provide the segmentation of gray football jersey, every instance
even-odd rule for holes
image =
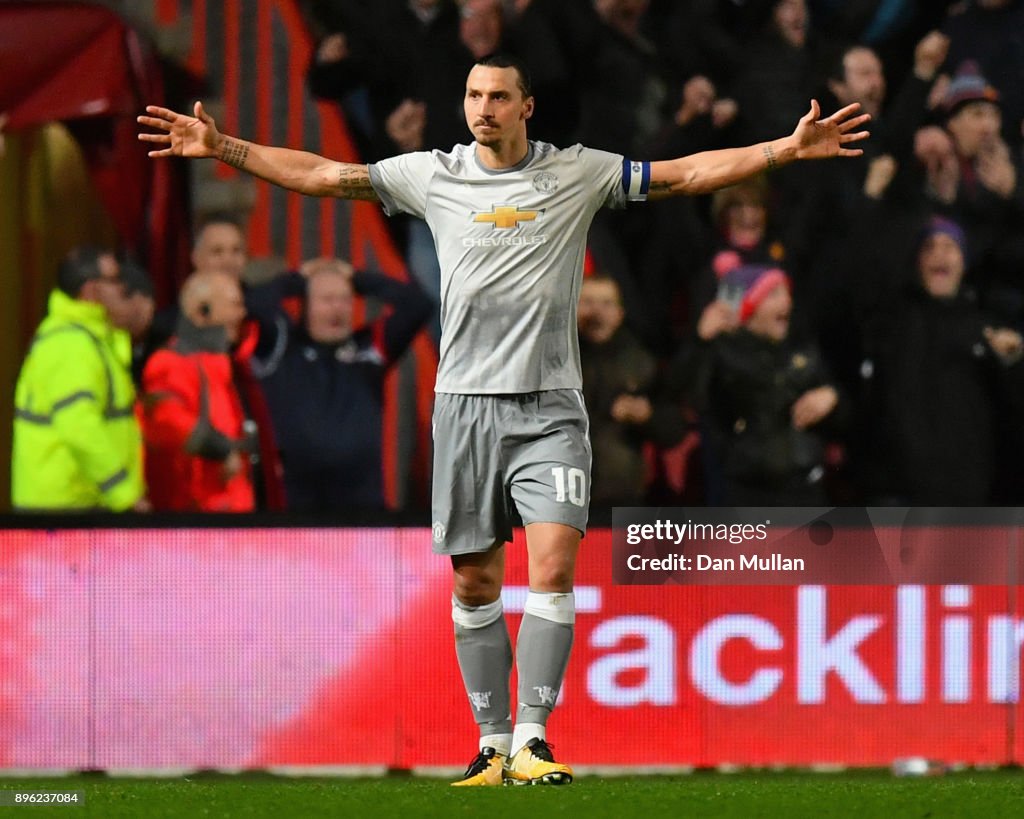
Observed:
[[[504,394],[582,388],[576,317],[588,229],[597,210],[602,206],[623,207],[628,199],[645,199],[649,164],[624,162],[622,156],[580,146],[558,149],[546,143],[530,141],[527,156],[516,167],[490,170],[477,161],[475,145],[458,145],[450,152],[410,152],[369,165],[370,180],[388,215],[405,212],[426,220],[432,232],[441,270],[441,340],[436,392],[469,394]]]

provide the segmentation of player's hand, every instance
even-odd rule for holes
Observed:
[[[812,100],[810,110],[799,122],[791,137],[795,144],[797,159],[818,159],[839,156],[859,156],[863,154],[862,149],[844,147],[869,137],[869,131],[855,130],[872,119],[869,114],[856,115],[860,107],[860,103],[851,103],[823,120],[817,100]]]
[[[801,395],[794,403],[791,408],[791,416],[793,427],[799,430],[805,429],[816,424],[832,412],[838,402],[838,393],[832,386],[823,386],[808,391]]]
[[[147,154],[151,157],[178,156],[195,158],[216,157],[222,138],[213,119],[204,110],[201,102],[196,101],[194,108],[194,116],[188,116],[157,106],[147,106],[148,116],[140,116],[136,119],[140,124],[156,130],[160,133],[140,133],[137,138],[141,141],[167,147],[153,149]]]

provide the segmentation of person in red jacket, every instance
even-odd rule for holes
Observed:
[[[240,285],[233,277],[221,272],[194,273],[183,285],[180,297],[181,314],[173,341],[150,358],[143,372],[143,428],[146,451],[146,476],[154,511],[251,512],[255,507],[250,453],[254,445],[240,395],[234,383],[230,350],[239,340],[246,313]]]

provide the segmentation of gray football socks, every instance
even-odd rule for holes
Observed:
[[[518,676],[518,703],[517,724],[533,724],[544,727],[555,704],[561,687],[573,642],[575,613],[573,593],[544,593],[529,591],[525,606],[516,649]]]
[[[510,693],[510,677],[512,665],[511,645],[501,599],[486,605],[474,607],[465,605],[453,595],[452,604],[457,659],[470,703],[482,736],[511,734]],[[507,748],[498,751],[509,753]]]

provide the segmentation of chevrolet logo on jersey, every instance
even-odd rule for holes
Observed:
[[[495,206],[490,213],[484,212],[476,213],[473,218],[473,222],[491,223],[493,227],[500,229],[509,229],[517,227],[520,221],[535,221],[544,210],[519,210],[517,206]]]

